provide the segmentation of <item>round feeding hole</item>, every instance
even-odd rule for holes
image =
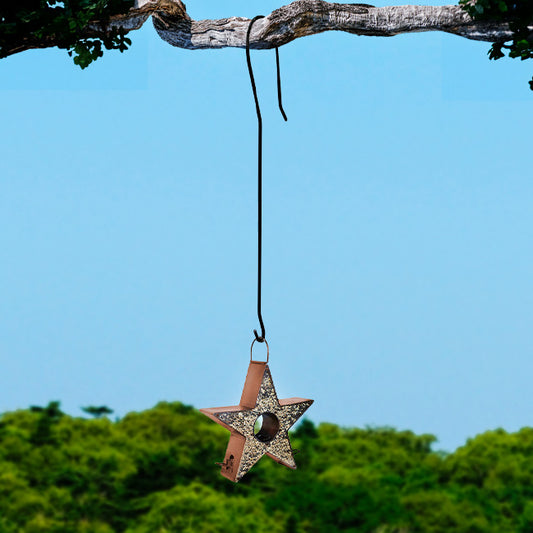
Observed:
[[[260,415],[256,420],[254,424],[254,436],[260,441],[266,443],[272,441],[278,432],[279,430],[279,421],[277,417],[273,414],[268,412]]]

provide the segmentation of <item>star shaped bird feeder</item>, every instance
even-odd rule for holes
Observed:
[[[314,400],[298,398],[278,399],[268,364],[268,354],[266,362],[255,361],[251,358],[240,403],[236,406],[200,409],[200,411],[231,432],[224,460],[221,464],[221,474],[233,482],[238,482],[265,453],[276,461],[292,469],[296,467],[289,438],[288,431],[310,406]]]

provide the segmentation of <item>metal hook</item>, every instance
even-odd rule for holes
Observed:
[[[253,25],[256,21],[266,17],[261,15],[257,15],[251,20],[247,30],[246,43],[246,51],[247,63],[255,102],[258,119],[261,123],[261,116],[253,71],[251,63],[250,50],[250,38]],[[277,83],[278,101],[278,105],[281,113],[284,120],[287,121],[287,116],[284,110],[282,100],[281,78],[279,54],[279,48],[275,46],[276,62]]]
[[[259,315],[259,319],[261,326],[261,335],[260,337],[256,329],[253,330],[255,336],[255,340],[256,340],[260,343],[266,342],[265,335],[265,330],[261,315],[260,317]]]
[[[258,318],[261,328],[261,335],[254,329],[255,340],[261,343],[266,342],[265,337],[265,327],[263,322],[261,309],[262,283],[262,118],[251,61],[250,50],[250,37],[253,25],[258,20],[265,17],[260,14],[251,20],[247,30],[246,41],[246,56],[248,69],[255,103],[258,125],[258,273],[257,296],[257,312]],[[278,103],[280,111],[285,121],[287,121],[287,117],[282,104],[281,80],[278,48],[276,46],[276,67],[277,75]]]

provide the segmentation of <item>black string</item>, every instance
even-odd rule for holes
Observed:
[[[254,76],[251,62],[250,51],[250,37],[253,24],[264,16],[259,15],[252,19],[248,27],[246,39],[246,57],[251,84],[255,103],[258,125],[258,266],[257,289],[257,314],[261,329],[261,335],[254,329],[255,339],[261,343],[265,341],[265,328],[262,316],[261,308],[262,296],[262,119]],[[282,105],[281,79],[278,48],[276,46],[276,63],[277,75],[278,103],[280,111],[285,121],[288,120]]]

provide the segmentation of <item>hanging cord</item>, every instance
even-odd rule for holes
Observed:
[[[246,39],[246,57],[251,84],[255,103],[258,125],[258,261],[257,294],[257,314],[261,329],[261,335],[254,329],[255,339],[260,343],[265,342],[265,328],[262,316],[261,307],[262,285],[262,119],[254,76],[251,62],[250,51],[250,37],[253,24],[264,16],[259,15],[252,19],[248,27]],[[276,46],[276,65],[277,75],[278,103],[280,111],[285,121],[287,121],[287,117],[283,108],[282,101],[281,80],[278,48]]]

